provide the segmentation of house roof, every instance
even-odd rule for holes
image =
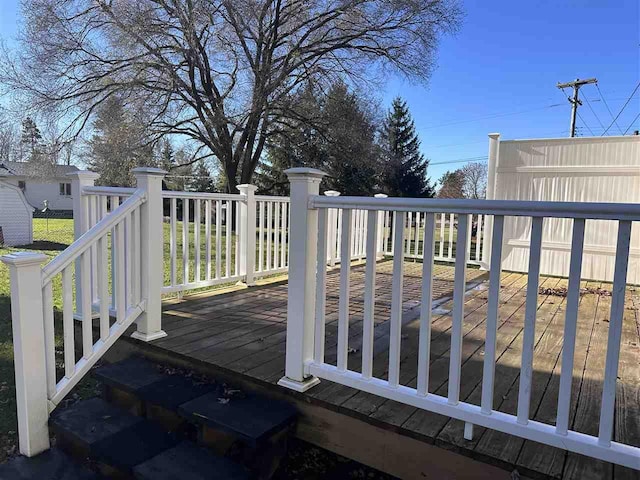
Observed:
[[[28,162],[9,162],[0,163],[0,177],[10,177],[14,176],[19,177],[31,177],[38,176],[33,169],[33,165]],[[68,165],[51,165],[46,167],[52,169],[46,173],[46,177],[63,177],[68,173],[79,170],[76,166]]]

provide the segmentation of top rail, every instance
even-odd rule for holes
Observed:
[[[578,202],[549,202],[527,201],[486,200],[393,198],[343,197],[330,197],[317,195],[309,197],[308,207],[313,209],[318,208],[330,208],[372,210],[441,213],[497,215],[533,217],[570,218],[613,220],[640,221],[640,204]]]
[[[146,200],[146,195],[144,191],[138,190],[123,203],[86,232],[69,247],[43,268],[42,273],[42,282],[44,286],[50,281],[52,277],[59,273],[78,257],[81,254],[88,249],[100,238],[106,234],[128,214],[134,210]]]
[[[136,190],[135,188],[119,187],[113,187],[91,186],[86,186],[82,188],[82,194],[87,195],[112,196],[129,196],[134,194]]]
[[[262,195],[255,195],[256,202],[257,201],[261,201],[280,202],[290,203],[290,198],[286,196],[282,196]]]
[[[208,193],[206,192],[196,192],[174,191],[162,190],[162,197],[165,198],[193,199],[200,200],[215,200],[238,201],[243,199],[243,196],[239,194]]]

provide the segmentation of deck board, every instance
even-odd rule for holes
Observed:
[[[287,286],[284,281],[268,285],[217,294],[201,294],[165,302],[163,306],[163,326],[169,336],[152,343],[157,347],[208,363],[254,380],[274,384],[285,374]],[[596,478],[639,479],[637,472],[476,426],[472,441],[463,440],[461,422],[327,381],[322,383],[304,394],[310,398],[377,426],[384,426],[431,443],[528,475],[571,480]],[[601,388],[599,373],[603,371],[611,297],[588,294],[581,296],[580,301],[571,406],[573,429],[597,435]],[[539,294],[534,348],[534,371],[530,417],[553,425],[556,415],[566,298],[561,295]],[[494,408],[509,413],[516,412],[527,275],[505,272],[501,278]],[[638,314],[640,297],[634,288],[628,288],[625,312],[615,425],[615,440],[640,446],[640,321]],[[486,272],[468,268],[463,336],[460,399],[469,403],[480,404],[487,304]],[[447,396],[452,298],[454,268],[448,264],[434,267],[434,312],[432,322],[429,392]],[[406,261],[402,313],[400,384],[416,386],[422,264]],[[392,261],[378,263],[375,294],[373,374],[385,380],[388,372]],[[351,268],[348,369],[361,371],[362,326],[364,307],[364,264]],[[339,270],[327,273],[325,362],[336,365],[337,337]],[[541,288],[566,286],[566,279],[541,277]],[[583,282],[583,286],[599,287],[601,283]]]

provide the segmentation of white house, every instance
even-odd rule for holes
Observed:
[[[26,162],[5,162],[0,164],[0,179],[19,188],[23,193],[30,206],[37,210],[42,210],[46,202],[50,211],[73,211],[73,205],[71,195],[71,180],[66,174],[78,170],[76,166],[62,165],[52,165],[50,174],[44,175],[35,175],[30,170],[30,164]]]
[[[31,244],[33,240],[33,224],[32,219],[33,209],[27,201],[22,191],[19,187],[4,180],[0,179],[0,229],[2,233],[2,237],[0,237],[0,244],[11,246]]]

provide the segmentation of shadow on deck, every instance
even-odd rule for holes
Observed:
[[[208,293],[170,300],[164,303],[163,326],[169,337],[147,344],[130,339],[128,343],[150,356],[217,375],[248,389],[259,389],[295,402],[303,415],[297,433],[302,439],[402,478],[514,478],[512,472],[533,478],[561,478],[566,480],[640,478],[638,472],[476,426],[472,441],[463,440],[463,423],[324,380],[318,386],[301,395],[275,385],[284,374],[286,330],[287,286],[285,281],[222,293]],[[583,282],[590,292],[581,295],[574,369],[571,424],[576,431],[597,435],[611,298],[596,289],[608,287],[598,282]],[[542,277],[536,328],[531,413],[533,419],[554,424],[560,375],[566,279]],[[514,415],[516,411],[526,289],[526,274],[503,273],[501,286],[494,409]],[[640,294],[631,286],[627,291],[616,407],[615,440],[640,447],[640,323],[639,316]],[[486,272],[469,268],[465,310],[460,399],[470,403],[480,404],[487,301]],[[453,281],[453,266],[437,265],[435,271],[429,392],[446,396],[448,375]],[[416,387],[421,278],[421,263],[406,262],[405,269],[400,383]],[[378,264],[376,287],[374,358],[374,377],[387,378],[391,289],[391,261]],[[364,266],[352,267],[349,336],[349,369],[360,372],[364,283]],[[336,363],[339,272],[335,270],[327,274],[326,362]]]

